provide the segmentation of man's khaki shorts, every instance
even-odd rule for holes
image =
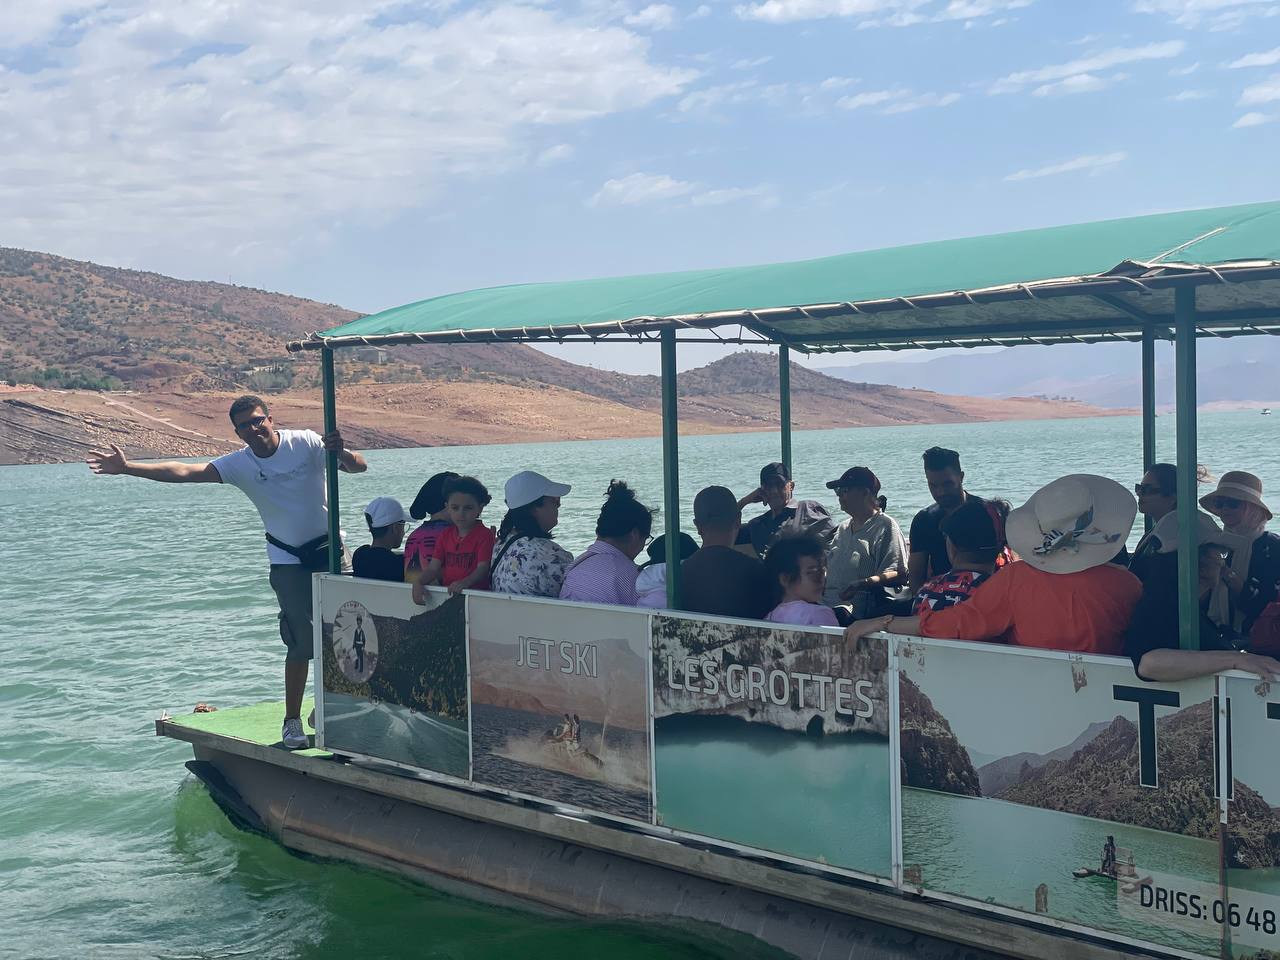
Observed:
[[[312,584],[312,573],[298,564],[271,564],[269,581],[277,597],[279,606],[279,625],[281,638],[287,649],[286,660],[312,660],[314,655],[312,612],[313,597]],[[350,556],[344,546],[342,562],[343,573],[351,573]]]

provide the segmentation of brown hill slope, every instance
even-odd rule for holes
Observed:
[[[0,379],[51,387],[0,392],[0,464],[80,459],[91,449],[114,441],[138,456],[207,456],[233,447],[224,412],[231,396],[249,391],[271,395],[279,423],[318,428],[321,418],[315,356],[287,356],[283,341],[349,320],[357,315],[336,306],[225,284],[186,281],[0,247]],[[454,344],[402,347],[385,353],[345,354],[339,368],[341,421],[353,444],[364,448],[654,435],[660,431],[660,382],[656,376],[632,376],[575,365],[520,344]],[[839,380],[793,364],[792,421],[799,429],[865,425],[1086,416],[1099,412],[1086,406],[1024,399],[983,400]],[[745,351],[680,375],[682,431],[698,433],[777,428],[777,367],[773,356]],[[124,388],[107,394],[61,387]]]

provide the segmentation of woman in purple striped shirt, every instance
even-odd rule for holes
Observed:
[[[559,595],[560,599],[605,604],[635,606],[638,602],[636,587],[638,571],[634,561],[650,540],[654,511],[637,500],[634,492],[623,481],[615,480],[610,483],[596,527],[597,539],[568,569]]]

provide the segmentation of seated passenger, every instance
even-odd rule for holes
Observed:
[[[451,525],[440,533],[432,557],[418,582],[414,584],[413,595],[414,603],[424,603],[424,586],[440,583],[453,595],[467,589],[488,590],[490,585],[489,574],[497,532],[480,521],[480,514],[492,498],[484,485],[473,477],[461,476],[447,482],[444,489]]]
[[[701,548],[682,564],[680,607],[685,611],[720,616],[762,620],[773,606],[773,583],[760,560],[734,549],[741,526],[741,512],[736,499],[730,490],[722,486],[709,486],[694,497],[693,508],[694,523],[702,543]]]
[[[1229,553],[1227,562],[1211,595],[1208,612],[1209,618],[1236,638],[1246,638],[1258,616],[1266,606],[1277,599],[1277,583],[1280,579],[1280,536],[1264,529],[1273,515],[1262,499],[1262,482],[1255,475],[1242,471],[1228,471],[1221,476],[1215,491],[1201,498],[1200,505],[1222,520]]]
[[[738,544],[751,546],[758,557],[764,558],[771,544],[781,536],[809,532],[819,537],[825,548],[829,546],[835,533],[835,524],[823,504],[813,500],[796,501],[793,496],[794,486],[790,471],[784,463],[775,462],[766,465],[760,472],[760,487],[738,501],[739,509],[753,503],[763,503],[769,507],[768,511],[753,518],[741,530],[737,539]]]
[[[571,554],[552,539],[549,533],[558,523],[561,498],[570,492],[570,485],[554,482],[533,471],[521,471],[507,481],[504,492],[508,510],[501,523],[494,548],[491,573],[491,588],[498,593],[558,598],[567,570],[573,559]]]
[[[802,533],[783,537],[775,541],[766,557],[765,566],[775,586],[775,595],[782,598],[766,617],[769,622],[815,626],[839,626],[835,613],[832,609],[821,602],[825,588],[827,575],[825,546],[815,535]]]
[[[640,566],[636,585],[639,606],[654,608],[667,608],[666,536],[663,534],[654,539],[645,552],[649,559]],[[681,532],[679,538],[679,554],[681,561],[687,559],[697,551],[698,545],[689,535]]]
[[[623,481],[615,480],[610,483],[596,527],[597,540],[571,564],[566,573],[560,593],[560,599],[582,602],[635,606],[638,601],[636,582],[639,573],[634,561],[649,540],[652,527],[653,511],[639,502],[634,493]]]
[[[365,511],[365,518],[372,537],[371,544],[361,546],[355,550],[352,559],[353,572],[356,577],[402,583],[404,574],[404,557],[397,551],[404,539],[406,521],[411,519],[398,500],[390,497],[378,497],[369,503]]]
[[[841,507],[850,517],[836,528],[828,559],[828,577],[823,602],[832,607],[842,603],[851,604],[853,618],[864,618],[887,612],[891,603],[905,598],[901,591],[907,583],[906,544],[898,524],[884,512],[887,502],[880,494],[880,481],[869,468],[858,466],[847,470],[838,478],[825,485],[836,492]]]
[[[1207,615],[1211,592],[1220,581],[1225,541],[1229,539],[1211,518],[1199,513],[1198,546],[1199,650],[1180,650],[1177,552],[1179,539],[1176,513],[1168,513],[1151,531],[1158,546],[1156,552],[1150,555],[1142,594],[1125,637],[1124,653],[1133,660],[1136,674],[1143,680],[1168,682],[1209,675],[1228,669],[1238,669],[1258,675],[1269,681],[1280,679],[1280,660],[1240,651],[1231,646],[1223,632]]]
[[[1004,641],[1015,645],[1102,654],[1120,654],[1124,633],[1141,593],[1141,583],[1128,571],[1109,562],[1128,535],[1137,511],[1134,497],[1117,482],[1094,475],[1072,475],[1058,479],[1040,489],[1024,506],[1010,512],[1006,529],[1009,546],[1023,558],[999,569],[964,602],[938,611],[925,610],[917,617],[893,618],[886,629],[891,632],[970,641]]]
[[[925,609],[937,611],[967,600],[973,593],[996,569],[995,562],[1001,550],[996,528],[987,507],[977,502],[969,501],[941,521],[951,567],[950,571],[928,580],[913,600],[912,613],[918,615]]]
[[[412,584],[419,579],[433,555],[435,544],[440,533],[450,525],[444,494],[445,483],[460,476],[456,473],[446,471],[433,475],[423,484],[409,509],[410,517],[424,521],[410,533],[405,543],[404,562],[404,580]]]

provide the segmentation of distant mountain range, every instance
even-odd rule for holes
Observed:
[[[1092,724],[1071,743],[1044,754],[1023,752],[994,760],[978,767],[977,771],[983,796],[994,797],[1000,796],[1005,790],[1028,777],[1031,771],[1044,766],[1054,760],[1067,760],[1110,726],[1110,722],[1099,721]]]
[[[921,362],[870,361],[846,366],[821,367],[824,374],[845,379],[988,397],[1030,396],[1068,398],[1107,408],[1133,408],[1141,405],[1140,345],[1134,344],[1068,344],[1049,347],[1019,346],[996,351],[943,356]],[[1253,336],[1236,338],[1200,340],[1197,353],[1197,388],[1199,404],[1275,404],[1280,402],[1280,384],[1274,374],[1280,363],[1280,337]],[[1157,404],[1166,405],[1173,403],[1173,352],[1170,344],[1157,345]]]

